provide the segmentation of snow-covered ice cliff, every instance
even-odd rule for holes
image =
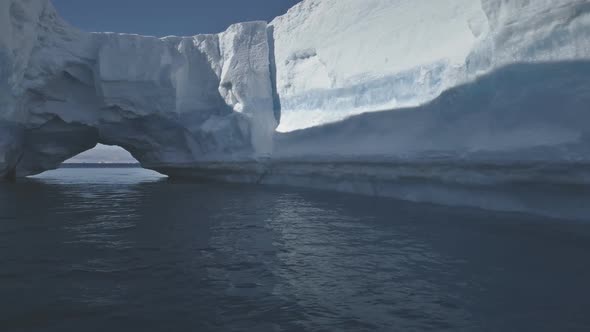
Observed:
[[[507,64],[586,59],[590,58],[590,5],[587,0],[442,0],[307,0],[297,5],[286,14],[269,23],[274,28],[278,94],[282,105],[282,119],[278,130],[284,132],[315,126],[364,112],[420,105],[434,98],[447,89]]]
[[[396,197],[421,201],[448,203],[443,189],[431,187],[432,182],[475,187],[500,185],[514,196],[500,205],[507,210],[542,210],[544,199],[515,202],[519,191],[510,186],[515,183],[550,183],[580,186],[585,194],[590,183],[590,128],[590,2],[582,0],[305,0],[268,24],[264,22],[238,23],[221,34],[158,38],[126,34],[81,32],[62,21],[48,0],[7,0],[0,2],[0,177],[32,175],[56,167],[63,161],[100,143],[124,147],[144,166],[175,176],[190,176],[263,183],[280,183]],[[460,204],[488,207],[489,199],[465,195]]]

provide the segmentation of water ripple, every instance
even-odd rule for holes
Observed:
[[[0,331],[40,330],[45,331],[81,330],[86,331],[120,330],[283,331],[531,330],[542,331],[586,329],[590,324],[586,310],[590,305],[587,282],[590,272],[587,258],[590,251],[590,231],[585,225],[537,219],[523,215],[493,214],[484,211],[455,209],[354,196],[235,185],[217,185],[183,182],[169,182],[138,169],[110,171],[62,171],[12,185],[0,186]]]

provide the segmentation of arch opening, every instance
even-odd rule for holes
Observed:
[[[131,153],[122,147],[117,145],[107,145],[99,143],[94,147],[80,153],[64,161],[58,166],[53,169],[50,169],[34,175],[30,175],[30,177],[49,178],[60,178],[65,176],[69,179],[71,176],[80,177],[79,171],[83,169],[89,170],[87,175],[91,175],[93,181],[104,178],[106,182],[117,182],[113,177],[134,174],[133,176],[137,176],[136,172],[131,173],[119,172],[111,174],[109,171],[97,177],[91,174],[95,169],[140,169],[141,173],[138,173],[141,178],[166,178],[167,176],[156,171],[145,168],[141,164]],[[66,174],[69,170],[75,170],[79,173]]]
[[[65,161],[63,164],[69,165],[78,164],[92,164],[115,165],[131,165],[140,166],[139,161],[132,156],[130,152],[119,146],[115,145],[111,146],[98,143],[94,148],[83,152]]]

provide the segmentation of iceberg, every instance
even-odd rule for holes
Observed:
[[[304,0],[271,22],[239,22],[220,34],[162,38],[114,33],[85,33],[70,26],[59,17],[49,0],[5,0],[0,5],[0,177],[11,178],[35,174],[57,167],[64,161],[99,144],[118,145],[130,152],[143,166],[171,176],[267,184],[283,184],[399,198],[418,201],[532,212],[576,218],[589,215],[579,200],[589,198],[590,172],[590,112],[590,5],[587,0],[363,0]],[[530,188],[557,186],[560,198],[541,188],[531,195]]]

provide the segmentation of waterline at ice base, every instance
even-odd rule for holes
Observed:
[[[122,146],[145,167],[174,177],[308,187],[398,198],[415,201],[503,210],[577,219],[590,215],[585,203],[590,195],[590,6],[586,0],[525,1],[481,0],[408,1],[404,0],[305,0],[271,22],[238,23],[221,34],[163,38],[113,33],[86,33],[64,23],[48,0],[8,0],[0,3],[0,176],[10,180],[57,168],[62,162],[99,144]]]

